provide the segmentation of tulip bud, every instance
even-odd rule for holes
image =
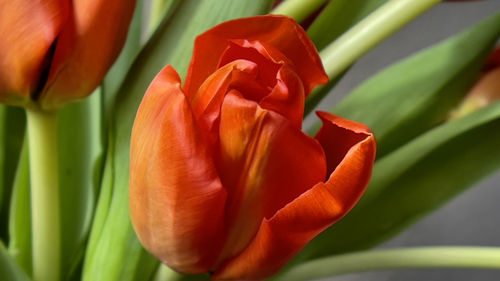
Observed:
[[[46,110],[58,108],[71,101],[86,97],[96,88],[119,53],[124,43],[136,0],[110,0],[106,1],[98,0],[0,0],[0,31],[3,37],[0,41],[0,102],[18,106],[38,106]]]
[[[218,280],[251,280],[267,278],[278,271],[314,237],[344,216],[357,202],[367,186],[375,156],[375,142],[372,132],[363,125],[323,112],[317,113],[323,122],[323,127],[314,139],[306,135],[301,130],[305,99],[315,85],[326,83],[327,79],[317,51],[303,29],[291,19],[283,16],[259,16],[231,21],[219,25],[197,37],[185,84],[182,88],[180,77],[171,66],[165,67],[152,82],[140,105],[132,131],[130,179],[130,207],[133,224],[139,239],[146,249],[176,271],[187,273],[213,272],[212,278]]]
[[[498,48],[490,57],[487,61],[484,68],[484,72],[478,81],[469,92],[460,105],[451,114],[450,119],[457,119],[486,106],[500,99],[500,48]]]

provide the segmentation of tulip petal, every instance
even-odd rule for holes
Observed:
[[[209,270],[221,246],[223,235],[223,216],[226,194],[217,174],[212,158],[194,119],[190,106],[180,88],[180,78],[171,66],[167,66],[157,76],[146,93],[137,114],[132,133],[131,145],[130,206],[133,224],[140,240],[146,249],[172,268],[184,273],[200,273]]]
[[[218,68],[223,66],[236,60],[243,59],[253,62],[259,66],[259,74],[257,78],[263,86],[269,89],[273,87],[276,83],[276,74],[282,65],[288,60],[278,51],[273,51],[274,57],[270,54],[272,47],[268,46],[267,49],[260,42],[256,41],[250,42],[246,40],[231,40],[228,47],[222,55],[218,64]],[[250,97],[246,96],[247,99],[251,99],[257,101],[263,98],[260,96]]]
[[[228,200],[226,208],[227,224],[230,231],[226,241],[225,248],[220,257],[219,262],[232,257],[242,250],[256,233],[264,217],[272,217],[276,212],[315,184],[324,180],[326,173],[326,159],[321,147],[317,141],[304,134],[280,114],[263,109],[254,101],[247,100],[236,91],[232,89],[227,95],[222,106],[220,126],[220,149],[219,166],[220,176],[228,193]]]
[[[317,138],[323,146],[329,163],[328,169],[332,174],[326,183],[319,183],[299,196],[276,213],[273,217],[264,219],[256,236],[242,253],[222,266],[211,278],[218,280],[254,280],[263,279],[277,272],[313,238],[344,216],[358,200],[368,184],[375,156],[375,143],[373,135],[367,128],[354,122],[342,119],[328,113],[321,112],[317,114],[322,118],[324,125]]]
[[[246,40],[233,40],[223,54],[218,65],[223,65],[239,59],[244,59],[257,63],[259,72],[257,77],[259,81],[263,86],[269,89],[263,94],[257,94],[249,95],[249,91],[241,91],[247,99],[258,101],[260,106],[273,111],[279,113],[288,119],[300,129],[302,125],[305,100],[304,86],[300,78],[294,71],[292,62],[272,46],[266,46],[262,42],[256,41],[250,42]]]
[[[42,78],[42,73],[47,65],[50,58],[50,49],[58,35],[63,21],[67,14],[67,0],[0,0],[0,33],[3,37],[0,41],[0,102],[12,105],[24,105],[38,88]]]
[[[260,226],[258,233],[246,249],[239,255],[225,264],[214,273],[212,280],[259,280],[264,279],[274,274],[280,269],[308,243],[314,237],[329,226],[335,218],[340,216],[341,212],[340,203],[333,198],[323,183],[319,183],[279,211],[270,219],[265,219]]]
[[[135,0],[73,0],[68,19],[64,26],[58,41],[54,56],[53,62],[45,89],[41,94],[40,102],[43,108],[55,108],[72,100],[84,98],[92,92],[100,83],[106,73],[118,55],[124,43],[135,6]]]
[[[376,153],[376,144],[374,136],[370,129],[362,124],[342,118],[326,112],[316,112],[323,122],[323,126],[315,138],[320,142],[327,157],[327,167],[330,177],[325,184],[333,196],[343,204],[344,214],[348,212],[357,202],[364,192],[370,179]]]
[[[262,99],[259,105],[263,108],[280,114],[289,120],[299,131],[302,127],[305,99],[304,87],[301,81],[295,72],[292,71],[289,67],[285,65],[278,71],[276,84],[270,94]]]
[[[305,98],[303,86],[298,76],[286,65],[281,65],[268,60],[254,50],[247,50],[247,55],[239,59],[231,60],[206,79],[191,100],[193,111],[200,127],[212,143],[216,143],[218,137],[216,132],[222,103],[229,89],[236,89],[247,99],[257,101],[261,107],[277,112],[287,118],[299,129],[301,128]],[[273,81],[261,81],[265,78]],[[242,48],[238,46],[234,48]]]
[[[209,76],[218,68],[221,55],[229,45],[229,41],[237,39],[244,39],[250,41],[258,41],[275,48],[291,61],[294,61],[294,69],[303,82],[306,95],[315,85],[327,83],[328,79],[325,73],[315,46],[310,40],[304,30],[296,24],[294,20],[288,17],[266,15],[234,20],[223,23],[209,30],[197,37],[194,48],[193,55],[188,72],[184,88],[187,96],[190,97],[196,93],[196,91],[207,77]]]
[[[199,89],[196,94],[192,97],[191,102],[193,113],[201,129],[210,140],[213,145],[218,139],[218,123],[221,107],[225,96],[230,88],[240,88],[244,85],[249,91],[254,93],[266,91],[257,83],[256,78],[258,74],[257,65],[252,62],[245,60],[236,60],[219,69],[204,82]]]

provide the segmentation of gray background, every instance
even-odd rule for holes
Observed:
[[[500,246],[500,173],[497,173],[454,199],[437,211],[428,216],[380,247],[387,248],[413,246],[444,245],[471,245]],[[469,3],[441,3],[421,16],[375,48],[358,61],[338,85],[325,102],[321,104],[320,108],[325,110],[358,85],[364,80],[386,66],[410,54],[456,33],[486,17],[500,11],[500,0],[491,0]],[[500,280],[500,271],[486,270],[463,270],[428,269],[424,270],[405,270],[346,275],[324,280],[339,281],[356,281],[365,280],[376,281],[403,280],[407,281],[420,280],[432,281],[463,280],[471,281]]]

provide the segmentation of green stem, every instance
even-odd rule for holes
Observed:
[[[339,79],[346,70],[360,57],[384,39],[393,33],[413,19],[442,0],[390,0],[352,27],[336,40],[321,51],[320,55],[326,72],[330,79],[334,83],[328,83],[329,87],[336,83],[334,79]],[[330,92],[322,87],[316,87],[311,93],[307,99],[305,109],[305,117],[319,104],[323,97]]]
[[[357,59],[384,39],[405,25],[413,19],[441,1],[442,0],[390,0],[376,10],[346,32],[335,41],[326,47],[320,54],[327,74],[332,79],[338,75],[353,63]]]
[[[31,202],[33,261],[33,276],[35,281],[59,281],[60,271],[60,226],[59,187],[57,129],[57,112],[44,112],[32,109],[27,109],[27,115],[29,146],[31,190]]]
[[[286,15],[291,17],[295,19],[295,21],[300,22],[304,20],[315,11],[321,7],[327,0],[288,0],[284,1],[273,10],[269,14],[277,14]]]
[[[367,251],[340,255],[319,259],[304,263],[292,268],[288,271],[274,279],[274,281],[298,281],[316,279],[349,273],[362,272],[377,270],[397,269],[408,268],[467,268],[490,269],[500,269],[500,248],[476,247],[424,247],[420,248],[408,248]]]

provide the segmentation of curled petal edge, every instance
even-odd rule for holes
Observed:
[[[320,233],[342,218],[357,202],[366,188],[370,179],[376,151],[375,139],[372,133],[363,125],[323,112],[318,114],[326,124],[330,123],[343,129],[347,132],[364,134],[364,138],[349,148],[344,157],[332,173],[326,183],[319,183],[304,193],[280,210],[271,219],[264,219],[255,237],[241,254],[226,263],[211,277],[215,280],[259,280],[264,279],[276,273],[311,240]]]

